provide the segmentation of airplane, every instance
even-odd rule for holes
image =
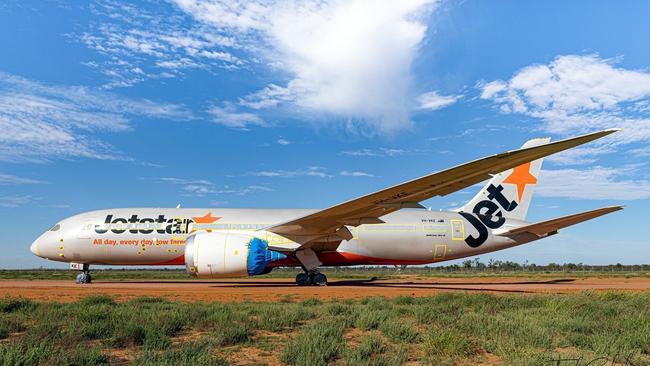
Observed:
[[[322,266],[387,265],[423,265],[477,255],[513,247],[557,234],[560,229],[622,209],[622,205],[606,207],[535,223],[525,221],[544,157],[603,137],[620,130],[610,129],[553,142],[548,138],[538,138],[527,141],[521,148],[490,156],[437,172],[320,210],[294,209],[168,208],[127,208],[92,211],[66,218],[38,237],[29,248],[37,256],[51,260],[70,263],[71,269],[80,270],[76,283],[84,284],[91,283],[90,265],[184,265],[191,276],[202,278],[215,278],[263,275],[280,266],[300,266],[304,270],[296,276],[296,285],[327,285],[327,276],[318,270]],[[487,184],[466,205],[451,211],[430,211],[419,203],[435,196],[444,196],[487,180]]]

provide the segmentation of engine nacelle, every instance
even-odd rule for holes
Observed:
[[[268,250],[268,243],[247,233],[235,232],[198,232],[186,239],[185,248],[185,257],[186,271],[193,276],[203,278],[237,277],[263,274],[268,272],[268,266],[270,262],[287,258],[283,254]]]

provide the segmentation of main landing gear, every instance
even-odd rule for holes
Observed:
[[[299,286],[309,286],[313,285],[318,286],[327,286],[327,279],[326,275],[316,270],[312,271],[308,271],[303,273],[299,273],[296,277],[296,284]]]
[[[327,286],[327,277],[318,271],[318,267],[322,264],[313,250],[309,248],[295,252],[296,258],[300,263],[305,272],[301,273],[296,276],[296,284],[299,286],[309,286],[314,285],[323,286]]]
[[[79,284],[89,284],[92,282],[92,278],[90,274],[89,268],[89,264],[83,264],[82,269],[82,273],[78,274],[76,278],[76,283]]]

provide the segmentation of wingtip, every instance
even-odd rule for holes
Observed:
[[[620,211],[618,210],[622,210],[626,207],[623,205],[615,205],[613,206],[605,207],[605,209],[610,211],[611,212]]]

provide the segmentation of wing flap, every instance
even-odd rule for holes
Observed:
[[[580,213],[557,218],[520,227],[499,233],[495,232],[496,235],[507,236],[513,236],[525,233],[531,233],[541,237],[558,231],[561,229],[613,212],[618,211],[623,209],[623,206],[610,206],[612,207],[607,207]]]
[[[293,243],[288,243],[284,244],[268,244],[268,249],[270,250],[279,252],[284,253],[295,252],[300,246],[299,244]]]

